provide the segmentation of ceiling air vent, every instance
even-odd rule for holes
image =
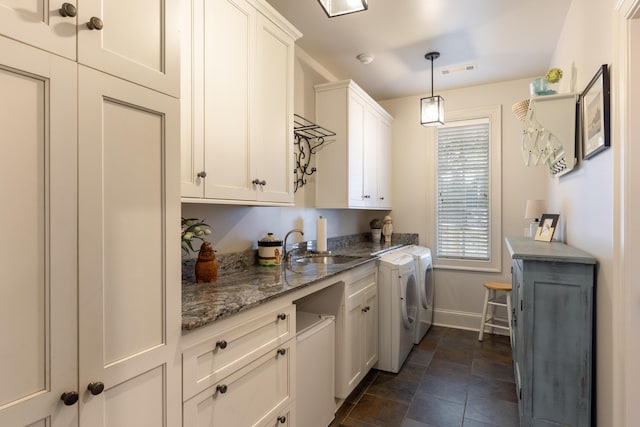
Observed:
[[[442,69],[440,70],[440,74],[444,76],[456,73],[463,72],[473,71],[477,68],[475,64],[466,64],[468,65],[455,66],[450,68]]]

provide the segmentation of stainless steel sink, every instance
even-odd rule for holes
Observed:
[[[361,259],[360,257],[346,255],[316,254],[308,254],[310,255],[305,255],[295,258],[295,263],[299,264],[342,264],[347,263]]]

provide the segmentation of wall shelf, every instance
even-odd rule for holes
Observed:
[[[336,133],[314,123],[298,114],[294,114],[294,142],[297,148],[295,155],[295,167],[294,172],[295,176],[294,187],[294,192],[307,183],[306,177],[311,175],[316,172],[316,167],[310,167],[312,155],[316,154],[317,150],[331,137],[336,135]]]

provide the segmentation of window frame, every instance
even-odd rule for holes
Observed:
[[[489,260],[448,258],[450,257],[437,257],[437,222],[437,183],[438,179],[437,172],[437,133],[435,127],[429,134],[430,150],[430,162],[432,173],[431,193],[430,202],[432,207],[430,211],[431,235],[430,244],[433,249],[433,258],[434,268],[468,271],[497,272],[502,272],[502,166],[501,162],[502,140],[501,106],[497,105],[447,112],[447,122],[470,121],[481,119],[489,119],[489,215]]]

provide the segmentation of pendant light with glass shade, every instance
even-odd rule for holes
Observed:
[[[343,15],[368,10],[368,0],[318,0],[326,14],[330,18]]]
[[[438,126],[444,124],[444,99],[440,96],[433,96],[433,61],[440,56],[440,52],[430,52],[424,55],[426,59],[431,61],[431,97],[426,97],[421,99],[421,124],[424,126]]]

